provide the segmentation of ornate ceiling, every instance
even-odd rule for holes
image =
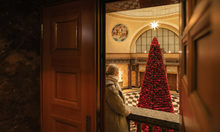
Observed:
[[[144,8],[134,10],[120,11],[114,13],[120,15],[121,15],[129,17],[141,17],[145,18],[146,17],[152,17],[165,16],[169,15],[178,14],[179,12],[179,4],[172,4],[170,5],[158,6],[154,7]]]
[[[125,10],[138,9],[142,8],[158,6],[165,5],[174,4],[179,3],[179,0],[105,0],[106,4],[106,11],[107,13],[112,12],[121,11]]]

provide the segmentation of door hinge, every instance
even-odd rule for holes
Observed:
[[[43,24],[41,24],[41,39],[43,39]]]
[[[91,118],[88,114],[86,117],[86,132],[90,132],[91,126]]]

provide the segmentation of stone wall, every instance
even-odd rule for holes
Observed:
[[[40,11],[43,0],[2,0],[0,3],[0,61],[0,128],[0,132],[40,132]]]

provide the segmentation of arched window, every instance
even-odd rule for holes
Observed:
[[[152,30],[153,29],[148,30],[139,36],[139,37],[136,42],[136,53],[148,53],[150,49],[150,47],[153,37],[157,37],[158,41],[160,45],[160,48],[164,51],[162,52],[169,53],[178,53],[179,51],[179,38],[176,33],[168,29],[162,28],[158,28],[160,29]]]

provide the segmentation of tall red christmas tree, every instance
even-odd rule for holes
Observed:
[[[142,82],[142,85],[139,99],[138,103],[138,107],[147,108],[162,111],[171,112],[173,113],[174,111],[170,94],[168,86],[167,78],[163,61],[161,50],[156,37],[154,37],[151,45],[148,57],[145,73],[144,78]],[[146,131],[148,131],[148,126],[144,124],[142,128]],[[154,128],[157,129],[154,131],[160,131],[159,127]]]

